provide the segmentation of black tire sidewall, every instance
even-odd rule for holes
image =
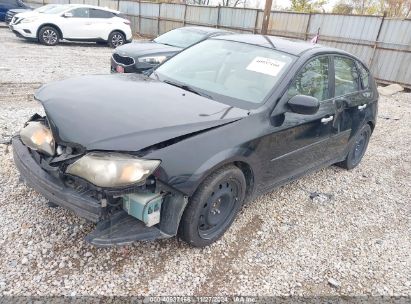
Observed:
[[[39,36],[38,39],[41,44],[48,46],[54,46],[58,44],[60,39],[61,39],[60,35],[57,29],[53,27],[49,26],[45,26],[41,28],[39,32]],[[43,33],[47,30],[53,30],[56,34],[57,35],[57,39],[55,43],[54,44],[50,44],[46,43],[43,39]]]
[[[124,43],[122,45],[126,44],[126,38],[124,34],[118,31],[112,31],[114,32],[110,33],[108,40],[108,44],[111,48],[115,48],[118,46],[114,46],[112,43],[112,39],[115,34],[120,34],[123,38]]]
[[[246,180],[241,170],[234,166],[227,166],[218,170],[205,179],[203,183],[199,187],[194,195],[190,198],[189,203],[183,214],[180,226],[179,234],[182,239],[191,245],[197,247],[204,247],[213,243],[216,241],[228,230],[242,206],[245,197],[246,189]],[[200,214],[203,205],[208,199],[216,186],[223,181],[233,180],[234,179],[237,181],[240,188],[237,202],[229,217],[229,219],[225,224],[224,228],[219,231],[215,236],[209,239],[202,238],[199,234],[198,229]]]
[[[346,159],[346,165],[347,169],[352,169],[359,165],[360,164],[365,153],[367,149],[368,145],[371,135],[371,129],[369,125],[365,123],[359,131],[355,137],[353,141]],[[365,131],[367,135],[366,140],[366,142],[363,149],[362,154],[359,160],[356,162],[353,161],[353,156],[355,151],[356,143],[359,138]]]

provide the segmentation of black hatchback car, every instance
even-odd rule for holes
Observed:
[[[187,26],[172,30],[163,34],[152,40],[148,41],[140,41],[124,45],[116,48],[111,57],[111,72],[124,73],[140,73],[153,68],[183,49],[208,38],[223,35],[232,34],[231,32],[221,29],[208,27],[192,26]]]
[[[34,115],[13,140],[14,160],[23,178],[50,201],[99,224],[86,238],[90,243],[101,246],[172,237],[178,233],[185,241],[194,246],[205,246],[217,240],[229,227],[243,204],[272,189],[312,171],[334,164],[350,170],[359,164],[365,152],[376,122],[378,94],[373,78],[363,63],[355,57],[341,50],[305,43],[258,35],[231,35],[209,39],[186,49],[161,65],[149,76],[135,74],[88,76],[57,82],[42,87],[34,96],[44,107],[47,116]]]

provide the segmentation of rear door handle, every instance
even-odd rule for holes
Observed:
[[[328,116],[330,117],[322,118],[321,121],[323,124],[327,124],[329,122],[333,120],[334,116]]]
[[[363,104],[363,105],[358,106],[358,110],[362,110],[366,108],[367,106],[367,104]]]

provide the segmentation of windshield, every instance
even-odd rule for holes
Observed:
[[[46,11],[50,10],[54,8],[59,7],[59,5],[49,4],[51,5],[46,5],[38,8],[33,11],[35,12],[42,13]]]
[[[64,5],[60,5],[55,7],[54,7],[50,9],[48,9],[44,11],[43,12],[43,13],[50,14],[58,14],[63,12],[67,10],[69,7]]]
[[[178,83],[202,91],[214,99],[224,101],[228,99],[234,101],[238,101],[236,105],[254,108],[263,102],[265,98],[293,61],[294,56],[268,48],[232,41],[212,39],[200,43],[176,55],[162,65],[155,71],[160,80]]]
[[[155,42],[182,48],[185,48],[205,38],[205,34],[201,32],[197,31],[190,30],[182,28],[180,28],[168,32],[154,39]]]

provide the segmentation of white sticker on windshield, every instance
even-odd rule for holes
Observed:
[[[283,67],[284,67],[285,63],[281,61],[269,58],[261,57],[257,57],[253,59],[253,60],[247,67],[246,69],[252,71],[269,75],[276,77]]]

